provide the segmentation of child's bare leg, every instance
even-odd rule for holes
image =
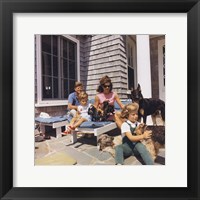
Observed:
[[[77,121],[77,117],[73,117],[69,124],[71,126],[73,126],[76,121]]]
[[[87,121],[87,119],[83,118],[81,118],[77,121],[76,122],[72,127],[75,128],[79,127],[83,122]]]
[[[72,131],[76,129],[75,128],[79,127],[84,121],[87,121],[87,119],[81,117],[80,116],[76,122],[75,120],[73,126],[71,122],[70,123],[69,127],[68,125],[65,131],[64,130],[63,135],[71,134]]]
[[[72,118],[72,119],[69,124],[69,125],[73,126],[76,122],[77,121],[82,117],[78,114],[76,114],[76,116]]]
[[[80,115],[75,115],[77,116],[73,117],[69,124],[69,125],[66,126],[66,131],[65,129],[64,134],[70,134],[71,132],[71,128],[73,128],[74,124],[80,119],[81,119]]]

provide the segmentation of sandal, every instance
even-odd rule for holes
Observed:
[[[75,128],[70,126],[66,127],[68,128],[63,132],[63,135],[71,134],[71,131],[74,130],[75,130]]]

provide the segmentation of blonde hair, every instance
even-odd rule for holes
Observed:
[[[138,104],[134,102],[135,103],[132,103],[125,105],[121,112],[121,118],[126,118],[127,119],[130,113],[137,113],[139,108],[139,105]]]
[[[82,91],[78,96],[78,100],[81,101],[83,99],[88,99],[88,94],[84,91]]]

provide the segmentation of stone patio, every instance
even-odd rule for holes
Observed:
[[[115,165],[115,161],[113,156],[109,152],[101,151],[97,148],[96,139],[95,135],[88,134],[78,135],[78,140],[75,144],[71,144],[70,135],[64,136],[60,138],[55,138],[51,132],[51,137],[49,140],[45,140],[40,142],[35,142],[35,165]],[[155,164],[160,165],[165,163],[165,149],[160,149],[159,155],[156,160]],[[143,165],[140,161],[133,156],[126,159],[124,165]],[[108,132],[116,138],[119,137],[120,133],[118,129]]]

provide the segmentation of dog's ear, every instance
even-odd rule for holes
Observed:
[[[102,138],[99,138],[97,142],[98,144],[101,143]]]
[[[104,134],[100,135],[100,136],[98,140],[99,141],[100,141],[107,137],[107,134]]]
[[[141,91],[141,87],[139,83],[138,82],[137,90],[140,91]]]
[[[106,138],[106,135],[104,134],[102,134],[99,138],[97,142],[98,143],[100,143],[101,144],[103,140],[107,139]]]

